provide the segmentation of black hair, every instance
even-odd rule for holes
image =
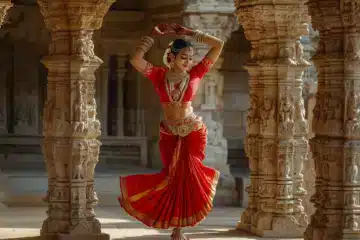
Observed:
[[[174,40],[170,47],[171,53],[175,56],[183,49],[189,47],[193,47],[193,45],[189,42],[183,39],[177,39],[175,40]]]

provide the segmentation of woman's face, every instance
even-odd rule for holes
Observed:
[[[176,56],[174,60],[174,67],[179,70],[182,71],[188,71],[191,66],[192,66],[194,51],[193,47],[185,47],[187,48],[183,48]]]

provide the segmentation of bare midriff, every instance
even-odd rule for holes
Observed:
[[[165,120],[181,120],[186,118],[192,115],[193,113],[193,109],[191,105],[191,102],[179,102],[181,103],[175,102],[165,102],[161,103],[164,114]]]

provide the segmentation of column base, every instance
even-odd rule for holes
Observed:
[[[237,224],[236,230],[240,230],[245,231],[260,237],[283,238],[303,238],[305,230],[306,230],[306,226],[302,226],[291,216],[278,217],[278,216],[272,218],[266,219],[270,215],[264,215],[264,219],[259,218],[257,222],[257,227],[253,227],[251,224],[245,224],[240,221]],[[267,229],[262,223],[266,223],[266,222],[270,223],[271,230]]]
[[[101,234],[83,235],[74,235],[64,234],[46,235],[42,235],[40,238],[39,236],[39,240],[110,240],[110,236],[109,234],[101,233]]]
[[[247,208],[241,215],[241,219],[237,223],[236,229],[241,231],[245,231],[246,232],[251,233],[252,220],[254,217],[256,213],[253,209]],[[251,199],[250,200],[251,202]]]
[[[250,233],[251,233],[251,224],[247,224],[243,223],[240,221],[238,221],[236,226],[236,230],[243,231]]]

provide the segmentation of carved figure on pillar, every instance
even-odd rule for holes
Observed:
[[[276,115],[276,110],[275,101],[271,99],[267,98],[264,99],[264,104],[262,105],[260,109],[261,121],[261,129],[262,133],[271,132],[273,132],[273,127],[275,126],[276,122],[276,118],[275,113]]]
[[[283,136],[290,136],[293,134],[294,128],[294,118],[295,108],[293,104],[293,98],[288,95],[284,95],[280,100],[280,107],[279,112],[280,126],[279,124],[280,134]]]

